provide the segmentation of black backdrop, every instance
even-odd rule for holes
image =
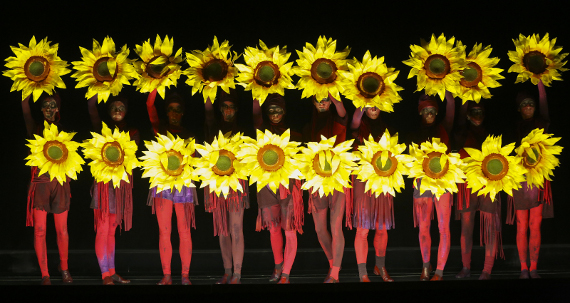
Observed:
[[[549,32],[570,53],[570,36],[563,12],[555,5],[559,2],[542,1],[533,6],[499,4],[487,5],[478,1],[469,5],[445,4],[434,2],[402,5],[347,2],[342,6],[333,6],[273,2],[265,6],[255,4],[201,5],[189,1],[182,4],[158,2],[152,5],[133,3],[126,5],[89,2],[65,7],[54,6],[49,1],[36,6],[27,4],[3,13],[1,59],[13,55],[9,47],[21,43],[27,45],[33,34],[39,40],[47,36],[49,40],[59,44],[59,56],[70,63],[81,59],[79,46],[91,49],[93,37],[101,42],[108,35],[113,38],[118,48],[126,43],[131,50],[130,57],[135,58],[134,46],[148,39],[154,42],[156,35],[174,37],[175,50],[181,47],[186,51],[206,48],[215,34],[220,41],[229,40],[236,52],[241,53],[246,46],[255,46],[260,38],[268,45],[287,45],[293,61],[297,59],[296,50],[301,50],[306,42],[315,44],[319,35],[336,38],[338,48],[352,47],[350,57],[361,59],[367,49],[376,56],[385,56],[385,63],[401,71],[396,83],[403,87],[402,102],[394,106],[395,113],[382,113],[382,118],[404,138],[418,124],[416,79],[406,79],[410,68],[401,62],[409,57],[409,45],[442,33],[462,41],[469,49],[477,42],[494,47],[492,55],[502,58],[497,67],[505,69],[501,87],[490,90],[494,97],[487,104],[487,126],[492,133],[501,134],[515,123],[517,116],[514,100],[518,90],[526,89],[537,95],[537,88],[529,83],[514,85],[516,75],[506,72],[511,65],[507,55],[507,50],[514,50],[513,40],[521,33],[525,35]],[[0,211],[0,250],[8,251],[33,249],[33,229],[25,227],[25,208],[30,169],[23,164],[29,148],[25,147],[25,129],[20,104],[21,92],[9,92],[12,80],[0,76],[0,90],[4,107],[2,122],[2,207]],[[94,249],[93,213],[89,206],[90,201],[89,190],[93,181],[86,164],[77,181],[71,181],[72,202],[69,218],[70,249]],[[118,237],[117,249],[157,249],[158,233],[156,220],[145,203],[148,190],[148,179],[140,179],[141,171],[135,170],[133,230]],[[570,244],[565,217],[570,209],[563,195],[564,187],[569,181],[566,149],[560,156],[561,166],[555,170],[555,180],[552,184],[556,211],[556,218],[543,221],[543,244]],[[75,89],[76,81],[67,75],[63,79],[68,89],[58,91],[62,99],[62,123],[76,133],[75,140],[80,141],[89,138],[90,125],[85,98],[86,88]],[[411,180],[407,180],[405,191],[395,197],[396,229],[390,232],[390,247],[416,247],[418,242],[412,219]],[[564,137],[558,144],[568,147],[567,90],[566,82],[555,81],[547,90],[553,134]],[[201,95],[191,96],[191,88],[184,83],[187,77],[181,76],[177,90],[186,100],[185,126],[198,135],[198,142],[203,140],[204,107]],[[121,93],[131,100],[126,121],[138,127],[144,140],[151,140],[152,136],[144,102],[147,95],[136,92],[134,87],[127,85]],[[196,210],[197,230],[192,232],[194,249],[218,249],[218,240],[212,234],[212,216],[204,212],[200,190],[200,205]],[[289,90],[286,94],[289,124],[299,129],[309,119],[311,105],[308,99],[300,99],[301,91]],[[246,211],[244,222],[246,248],[270,248],[269,234],[255,232],[256,204],[253,198],[251,210]],[[306,215],[303,235],[299,237],[299,248],[319,248],[311,217]],[[251,93],[239,88],[241,103],[239,114],[240,123],[251,125]],[[515,226],[506,226],[503,237],[504,244],[515,244]],[[56,249],[53,220],[48,218],[48,249]],[[452,220],[452,245],[459,245],[459,223]],[[345,231],[346,247],[353,247],[354,231]],[[350,116],[355,108],[349,100],[343,100]],[[158,114],[163,116],[162,101],[157,99]],[[31,109],[40,117],[38,106],[34,104]],[[100,105],[100,112],[104,118],[106,105]],[[173,233],[173,245],[177,248],[177,240]],[[507,210],[504,202],[503,218]],[[255,194],[255,186],[249,190]]]

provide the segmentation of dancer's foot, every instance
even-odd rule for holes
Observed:
[[[116,274],[111,275],[112,280],[114,283],[125,284],[129,284],[131,281],[122,277],[119,275],[115,273]]]
[[[491,278],[491,274],[485,271],[483,271],[479,277],[479,280],[490,280]]]
[[[61,273],[62,277],[62,282],[66,284],[70,284],[73,283],[73,280],[68,269],[64,270],[62,270],[61,265],[60,263],[58,266],[58,271]]]
[[[375,266],[374,271],[375,275],[378,269],[379,274],[384,282],[394,282],[394,279],[391,278],[387,271],[385,267],[377,268],[379,267]]]
[[[530,278],[535,279],[539,279],[541,278],[537,271],[538,270],[534,270],[530,271]]]
[[[232,276],[232,277],[229,282],[229,284],[241,284],[241,275],[239,274],[234,273]]]
[[[330,276],[329,276],[325,279],[324,283],[339,283],[339,280],[337,280]]]
[[[282,271],[283,270],[279,270],[275,269],[274,270],[269,280],[269,282],[275,282],[279,281]]]
[[[520,275],[519,278],[520,279],[528,279],[530,278],[529,273],[530,272],[526,269],[522,270]]]
[[[289,277],[287,276],[282,275],[280,279],[277,284],[290,284]]]
[[[429,281],[430,279],[431,264],[430,267],[422,267],[422,272],[420,277],[420,281]]]
[[[41,285],[51,285],[50,276],[45,276],[43,277],[42,278]]]
[[[181,285],[192,285],[188,274],[182,274],[181,281]]]
[[[442,276],[438,275],[440,274],[436,274],[429,280],[432,281],[441,281],[443,280]]]
[[[111,276],[107,276],[103,279],[102,284],[105,285],[116,285],[113,282],[113,280]]]
[[[467,278],[470,278],[471,274],[470,269],[465,267],[463,267],[459,273],[454,276],[458,279]]]
[[[368,276],[369,275],[364,275],[360,277],[360,282],[371,282],[371,281]]]
[[[172,285],[172,278],[170,274],[165,274],[162,279],[156,284],[158,285]]]
[[[229,284],[230,278],[229,274],[224,274],[219,280],[214,283],[216,284]]]

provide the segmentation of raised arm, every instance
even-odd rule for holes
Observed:
[[[101,130],[102,126],[101,120],[98,111],[96,104],[97,104],[97,94],[96,94],[88,100],[88,109],[90,118],[92,125],[93,130],[97,132]]]
[[[146,104],[149,117],[151,123],[154,131],[156,135],[157,134],[159,130],[160,121],[159,120],[155,105],[154,104],[157,92],[157,90],[156,89],[149,93]]]
[[[22,103],[22,107],[23,115],[26,127],[27,134],[28,138],[33,138],[33,135],[36,127],[36,123],[33,118],[31,112],[29,104],[29,100],[32,95],[30,94],[29,96],[24,99],[21,103]]]
[[[468,103],[471,101],[467,101],[460,107],[460,111],[457,124],[460,128],[464,127],[467,123],[468,105]]]
[[[340,116],[338,117],[344,118],[346,115],[346,111],[342,102],[343,101],[336,100],[329,92],[329,97],[332,101],[336,108],[337,112],[337,114]]]
[[[454,119],[455,115],[455,99],[454,99],[452,94],[448,91],[446,91],[445,98],[447,102],[446,105],[446,114],[445,118],[443,122],[443,125],[448,135],[452,133],[451,132],[453,128]]]
[[[205,103],[205,121],[208,128],[212,128],[214,125],[216,121],[215,120],[214,108],[212,103],[209,97],[208,98]]]
[[[350,127],[351,130],[355,130],[359,128],[361,123],[362,118],[365,111],[365,109],[357,108],[354,113]]]
[[[539,111],[541,119],[542,119],[547,122],[550,122],[548,108],[547,98],[546,91],[544,85],[541,80],[540,80],[537,86],[538,86],[539,94]]]
[[[259,101],[256,99],[254,99],[253,102],[253,122],[255,129],[260,129],[263,123],[262,109],[261,108]]]

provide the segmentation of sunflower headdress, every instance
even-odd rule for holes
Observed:
[[[328,138],[321,136],[321,142],[311,142],[307,143],[307,147],[302,148],[300,153],[295,156],[298,168],[306,181],[303,185],[302,189],[309,190],[313,193],[319,192],[320,197],[331,194],[336,190],[342,192],[344,187],[351,188],[349,183],[351,171],[358,165],[354,162],[358,159],[354,154],[349,151],[352,145],[353,139],[346,141],[334,146],[336,136]]]
[[[413,160],[412,156],[401,154],[407,148],[404,143],[398,145],[398,134],[391,136],[387,129],[379,141],[375,142],[374,138],[370,135],[368,140],[364,139],[364,145],[360,145],[356,154],[360,160],[358,167],[354,172],[358,179],[366,183],[365,188],[365,192],[371,191],[377,197],[381,194],[389,194],[395,197],[395,190],[399,193],[405,186],[403,176],[409,174],[409,169],[408,167]]]
[[[10,47],[15,56],[10,56],[4,60],[8,62],[4,65],[11,70],[3,71],[3,75],[10,78],[14,81],[10,91],[22,91],[22,101],[32,93],[34,103],[44,91],[51,95],[55,87],[64,89],[66,87],[60,76],[70,73],[72,71],[66,68],[68,64],[57,56],[58,44],[50,45],[51,41],[47,41],[47,37],[37,43],[34,35],[31,39],[28,47],[19,43],[19,47]]]
[[[488,89],[502,86],[496,81],[505,78],[500,73],[504,70],[502,69],[493,67],[501,60],[497,57],[489,58],[492,49],[489,45],[483,48],[482,44],[475,44],[473,48],[466,57],[466,67],[460,72],[463,77],[459,83],[458,96],[463,99],[463,103],[472,100],[478,103],[483,98],[488,99],[492,97]],[[465,48],[459,40],[456,46],[463,48]]]
[[[245,48],[244,59],[247,65],[239,64],[235,65],[240,72],[237,78],[238,84],[242,85],[246,91],[252,90],[253,98],[258,100],[261,106],[269,94],[276,93],[284,96],[284,89],[294,89],[295,87],[292,83],[291,76],[293,73],[291,69],[293,62],[287,63],[291,53],[287,53],[286,46],[281,49],[277,46],[269,49],[260,39],[259,44],[261,49],[250,47]]]
[[[544,134],[544,129],[534,129],[521,141],[521,145],[515,150],[518,156],[522,157],[522,165],[528,170],[526,174],[526,180],[529,187],[531,188],[535,186],[542,188],[545,180],[552,181],[550,176],[554,176],[552,170],[559,165],[559,159],[554,155],[559,155],[564,147],[553,145],[562,138],[558,137],[551,138],[552,134]]]
[[[220,46],[216,36],[214,36],[213,44],[203,51],[198,50],[194,50],[190,53],[186,53],[186,59],[190,67],[183,72],[188,78],[185,82],[192,87],[192,96],[197,92],[201,92],[205,103],[209,97],[212,103],[215,101],[218,87],[222,88],[226,93],[230,93],[230,88],[235,89],[235,79],[237,72],[234,62],[239,56],[234,50],[233,55],[230,53],[231,46],[227,40],[224,40]]]
[[[210,193],[215,192],[219,197],[222,193],[227,198],[230,189],[241,192],[245,191],[238,180],[247,180],[247,172],[243,164],[236,156],[238,152],[242,147],[242,134],[238,133],[232,136],[229,132],[225,135],[220,132],[218,136],[214,138],[212,144],[205,143],[204,145],[197,144],[196,149],[201,155],[196,165],[197,168],[195,172],[202,182],[201,187],[209,186]]]
[[[195,149],[194,139],[184,140],[177,136],[173,136],[169,131],[166,136],[159,134],[156,137],[156,141],[144,141],[147,151],[143,151],[144,156],[139,159],[143,160],[142,165],[144,172],[142,178],[150,177],[151,183],[150,187],[157,187],[157,193],[167,189],[182,191],[183,186],[190,187],[194,187],[192,180],[195,178],[193,174],[193,167],[196,161],[193,157]]]
[[[437,39],[433,34],[429,43],[422,40],[422,46],[414,45],[410,45],[411,53],[410,58],[402,63],[412,67],[407,79],[417,76],[417,92],[425,88],[426,95],[439,95],[441,99],[444,99],[446,90],[456,95],[461,77],[460,71],[465,67],[465,52],[464,47],[454,46],[455,37],[451,37],[448,41],[442,33]]]
[[[71,141],[75,133],[69,133],[62,131],[58,132],[57,126],[44,121],[44,126],[43,137],[38,135],[34,135],[35,140],[28,140],[29,144],[25,144],[31,149],[31,154],[25,158],[27,161],[26,165],[30,166],[34,166],[40,169],[39,175],[49,172],[51,182],[55,177],[61,185],[66,181],[66,176],[75,180],[77,179],[77,173],[82,170],[81,165],[86,163],[77,152],[77,148],[81,145],[77,142]]]
[[[468,182],[467,186],[474,191],[478,191],[478,195],[484,195],[489,194],[493,202],[496,194],[502,190],[512,197],[512,190],[521,188],[520,182],[525,181],[524,174],[528,171],[521,163],[521,157],[517,156],[508,156],[514,150],[514,143],[502,146],[502,140],[501,136],[495,137],[489,135],[482,145],[482,149],[464,148],[470,157],[463,159],[466,164],[464,169]]]
[[[329,92],[335,99],[340,100],[340,93],[344,89],[340,82],[341,78],[340,70],[347,70],[346,59],[351,49],[347,46],[343,51],[336,52],[336,40],[322,36],[318,40],[316,47],[307,42],[302,52],[297,50],[299,58],[296,62],[297,66],[293,67],[294,74],[302,78],[297,82],[296,87],[302,91],[302,98],[306,98],[315,95],[318,101],[328,97]]]
[[[244,144],[237,153],[237,157],[241,159],[250,177],[249,184],[257,183],[257,190],[260,191],[264,186],[268,185],[275,194],[281,183],[287,189],[289,185],[289,178],[299,179],[299,172],[291,160],[298,150],[299,142],[290,141],[290,132],[288,128],[281,136],[267,131],[263,132],[257,129],[257,140],[247,137],[243,137]]]
[[[409,173],[409,178],[416,178],[414,181],[416,187],[418,178],[421,178],[420,194],[423,194],[426,190],[430,190],[438,199],[443,194],[447,192],[456,193],[458,190],[456,183],[464,183],[465,175],[461,169],[463,164],[458,153],[447,153],[447,146],[443,143],[441,143],[439,138],[432,138],[431,142],[429,141],[423,142],[419,148],[414,142],[410,147],[410,155],[415,158]]]
[[[94,39],[93,42],[93,52],[80,46],[80,50],[83,56],[82,61],[74,61],[72,63],[77,71],[71,76],[77,79],[78,83],[75,88],[88,87],[86,95],[87,100],[97,94],[98,98],[98,103],[102,101],[106,102],[111,94],[115,97],[120,92],[124,84],[130,85],[129,79],[139,78],[139,74],[135,70],[132,64],[133,60],[128,59],[129,50],[125,44],[117,55],[115,51],[115,43],[108,35],[103,41],[102,45]]]
[[[401,98],[397,92],[404,89],[393,82],[400,73],[393,68],[388,68],[384,62],[384,57],[377,58],[376,55],[373,59],[368,50],[365,54],[361,63],[356,58],[348,63],[349,71],[339,71],[343,76],[342,84],[344,88],[343,95],[352,101],[357,108],[374,107],[387,112],[393,112],[393,104],[400,102]]]
[[[123,180],[129,184],[129,175],[132,175],[132,170],[140,165],[136,157],[137,146],[135,141],[131,140],[128,132],[120,132],[117,127],[113,132],[107,126],[104,122],[102,125],[101,135],[92,131],[93,138],[84,141],[81,145],[85,157],[92,160],[89,164],[91,167],[91,172],[97,182],[107,183],[112,180],[114,188],[120,187],[120,181]]]
[[[545,86],[550,86],[552,80],[562,80],[560,73],[569,69],[563,67],[567,61],[562,61],[569,53],[560,53],[563,47],[559,46],[555,46],[556,38],[550,40],[547,32],[542,39],[537,33],[527,37],[521,34],[518,40],[512,39],[517,50],[508,52],[509,59],[515,63],[507,71],[518,73],[515,83],[524,82],[530,79],[533,84],[537,85],[540,79]]]
[[[135,51],[142,60],[133,62],[136,72],[141,76],[133,83],[141,93],[152,92],[155,88],[163,99],[165,96],[165,88],[171,85],[177,86],[177,81],[182,73],[179,63],[183,61],[182,54],[182,48],[178,49],[174,56],[172,56],[173,50],[173,38],[169,39],[167,35],[163,41],[158,34],[153,47],[150,43],[150,39],[143,43],[143,45],[135,45]]]

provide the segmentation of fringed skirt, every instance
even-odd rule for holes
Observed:
[[[239,180],[244,192],[237,192],[230,189],[229,193],[226,198],[222,195],[218,197],[214,192],[210,194],[209,186],[204,187],[204,200],[205,210],[213,214],[214,236],[222,235],[225,236],[229,236],[229,212],[234,212],[249,208],[249,187],[246,180]]]
[[[393,203],[393,196],[389,194],[382,194],[377,197],[369,192],[365,192],[365,183],[358,180],[354,180],[353,187],[354,199],[353,212],[352,216],[353,220],[353,225],[358,228],[373,230],[389,230],[395,227]]]
[[[119,186],[115,188],[112,181],[107,183],[99,182],[94,181],[91,190],[91,195],[92,199],[91,204],[91,208],[94,209],[94,215],[95,231],[97,228],[98,222],[103,219],[106,214],[116,214],[116,222],[121,228],[123,222],[125,231],[131,230],[132,224],[133,201],[132,196],[132,184],[133,180],[132,175],[129,175],[129,183],[121,179]]]
[[[281,228],[287,231],[295,230],[302,234],[302,227],[304,223],[304,209],[301,186],[301,181],[297,180],[291,179],[289,183],[289,190],[280,184],[276,194],[267,186],[263,187],[257,194],[258,212],[256,227],[256,231],[260,231],[263,229],[267,229],[280,224]],[[281,205],[278,212],[272,210],[274,205]]]
[[[527,181],[521,183],[522,188],[518,190],[513,190],[513,196],[509,196],[507,203],[508,203],[507,224],[514,225],[515,217],[515,210],[527,210],[538,206],[544,204],[542,216],[544,218],[553,218],[554,216],[553,204],[551,188],[551,181],[545,180],[543,189],[535,187],[531,188],[527,186]]]
[[[69,210],[71,194],[70,193],[69,178],[67,177],[65,182],[61,185],[55,178],[51,181],[48,173],[45,173],[40,176],[38,176],[39,171],[37,167],[32,167],[31,174],[31,181],[28,190],[27,205],[26,226],[33,226],[33,209],[43,210],[49,213],[59,214]]]

